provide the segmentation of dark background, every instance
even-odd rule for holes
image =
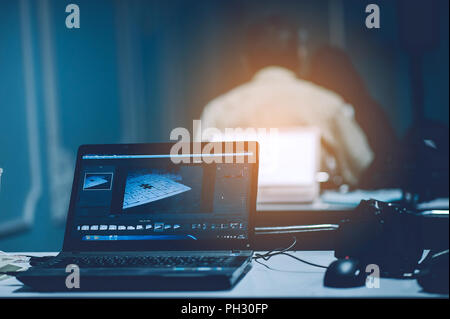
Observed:
[[[375,100],[383,107],[398,137],[404,136],[412,124],[416,108],[411,83],[415,73],[423,83],[423,113],[418,113],[420,118],[433,120],[448,126],[449,94],[448,1],[421,1],[422,6],[436,5],[434,13],[421,9],[410,11],[399,1],[324,0],[320,1],[209,0],[125,1],[87,0],[64,1],[60,0],[2,0],[0,4],[0,165],[4,170],[0,192],[0,251],[59,250],[61,245],[77,146],[86,143],[106,143],[168,141],[171,129],[181,126],[192,130],[192,120],[199,118],[202,108],[208,101],[250,78],[242,61],[243,30],[249,22],[269,14],[285,14],[299,23],[304,45],[305,62],[302,71],[307,75],[309,57],[324,44],[342,48],[348,54]],[[379,4],[381,12],[381,29],[365,28],[365,6],[370,3]],[[75,2],[81,10],[81,29],[67,29],[65,25],[65,6]],[[412,68],[413,56],[419,56],[416,68]],[[425,47],[423,39],[431,40]],[[401,33],[405,28],[412,33]]]

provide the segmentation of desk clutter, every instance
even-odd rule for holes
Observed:
[[[26,256],[10,254],[0,251],[0,281],[7,279],[10,277],[7,273],[12,273],[20,271],[24,271],[30,267],[30,257]]]

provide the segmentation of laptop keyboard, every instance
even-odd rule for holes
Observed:
[[[72,257],[58,258],[58,257],[47,263],[46,268],[64,268],[70,264],[74,264],[80,267],[98,268],[119,267],[142,267],[161,268],[184,267],[222,267],[228,265],[235,258],[230,256],[222,256],[218,257],[206,256],[94,256],[90,257],[85,256],[81,257]]]

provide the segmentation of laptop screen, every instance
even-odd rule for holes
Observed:
[[[316,174],[318,170],[320,151],[320,132],[318,128],[314,127],[287,127],[285,128],[271,128],[268,133],[265,128],[261,133],[254,129],[240,130],[231,131],[231,134],[218,134],[213,136],[212,141],[236,141],[255,140],[259,142],[260,146],[260,153],[259,176],[258,183],[260,187],[273,186],[295,186],[299,185],[306,186],[316,184]]]
[[[318,170],[320,147],[320,140],[318,130],[314,128],[291,128],[287,129],[279,129],[277,133],[259,140],[261,147],[261,158],[258,182],[260,186],[266,187],[281,186],[310,186],[316,184],[316,175]]]
[[[142,249],[157,250],[206,248],[217,249],[225,248],[236,249],[249,248],[251,223],[249,214],[254,208],[256,199],[257,149],[249,150],[247,142],[238,152],[235,147],[229,148],[223,143],[213,143],[222,147],[214,147],[212,152],[192,152],[196,146],[191,144],[181,152],[174,153],[172,147],[176,144],[152,144],[120,146],[90,146],[80,148],[74,182],[65,242],[65,248],[85,250],[96,249]]]

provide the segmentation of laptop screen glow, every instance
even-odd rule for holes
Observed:
[[[315,183],[315,177],[317,169],[318,141],[317,131],[311,130],[294,129],[292,130],[280,131],[274,136],[266,137],[260,140],[260,163],[259,186],[286,186],[309,185]]]
[[[260,146],[260,162],[258,180],[258,187],[287,186],[303,186],[314,185],[316,182],[316,174],[318,170],[320,146],[319,141],[319,130],[315,128],[302,128],[293,128],[262,130],[254,130],[240,131],[239,135],[234,132],[220,136],[216,135],[213,139],[215,141],[232,141],[255,140],[259,142]]]

